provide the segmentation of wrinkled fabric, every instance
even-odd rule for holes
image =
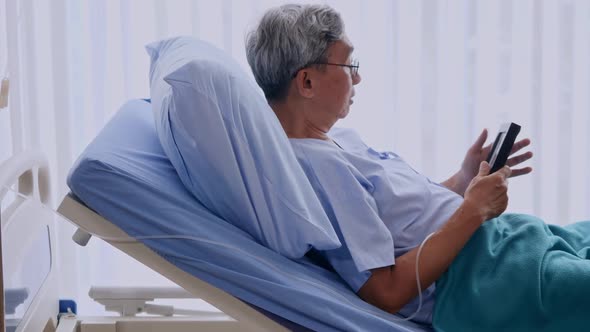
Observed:
[[[463,201],[462,197],[415,171],[399,156],[392,152],[380,152],[367,146],[353,129],[334,128],[327,134],[337,143],[316,139],[289,139],[298,159],[308,177],[343,245],[339,248],[320,252],[355,292],[369,279],[371,269],[394,265],[395,258],[420,245],[424,238],[441,227],[451,216]],[[434,284],[423,292],[422,308],[414,320],[431,323],[434,303]],[[417,310],[419,302],[417,297],[400,310],[403,315],[411,315]]]
[[[205,206],[218,216],[247,232],[264,245],[287,257],[300,259],[310,248],[331,249],[341,246],[336,235],[291,149],[286,134],[255,83],[230,56],[208,43],[189,37],[176,37],[147,45],[151,57],[150,86],[156,129],[163,148],[186,188]]]
[[[484,223],[472,237],[444,275],[437,282],[437,299],[434,316],[434,325],[437,331],[451,332],[472,331],[542,331],[546,332],[571,331],[586,331],[590,322],[588,314],[590,309],[590,222],[580,222],[563,227],[545,224],[542,220],[532,216],[516,214],[506,214]]]

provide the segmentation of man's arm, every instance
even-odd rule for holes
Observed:
[[[423,247],[420,258],[420,281],[422,289],[426,289],[444,273],[473,234],[483,222],[500,214],[506,209],[508,203],[506,179],[510,176],[510,169],[506,167],[489,176],[489,165],[484,161],[480,167],[480,172],[473,180],[465,193],[465,199],[463,203],[445,224],[428,241]],[[397,258],[395,265],[371,270],[372,275],[359,291],[358,295],[364,300],[388,312],[395,313],[417,296],[418,292],[416,281],[415,267],[418,248],[416,248]]]

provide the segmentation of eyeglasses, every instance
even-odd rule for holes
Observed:
[[[344,67],[348,67],[350,70],[351,77],[354,78],[358,75],[359,65],[359,61],[355,59],[353,59],[352,58],[350,66],[349,64],[344,64],[325,62],[316,62],[310,63],[307,65],[296,71],[293,75],[294,78],[300,70],[308,66],[313,65],[330,65]]]
[[[359,66],[359,62],[357,59],[353,59],[352,58],[350,66],[349,64],[342,64],[326,62],[321,62],[313,63],[311,64],[328,65],[339,66],[343,67],[347,67],[350,69],[351,77],[355,78],[358,74]]]

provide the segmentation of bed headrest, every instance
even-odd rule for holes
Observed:
[[[151,57],[150,88],[157,132],[164,150],[188,190],[212,212],[250,234],[262,244],[290,258],[302,257],[311,247],[321,250],[339,248],[340,243],[308,180],[298,163],[282,127],[256,84],[230,56],[208,43],[189,37],[179,37],[152,43],[146,47]]]

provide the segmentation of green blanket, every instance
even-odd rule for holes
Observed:
[[[469,241],[448,270],[437,283],[436,305],[433,320],[434,330],[447,332],[480,331],[590,331],[590,222],[581,222],[563,227],[545,224],[537,218],[527,215],[507,214],[485,222]]]

